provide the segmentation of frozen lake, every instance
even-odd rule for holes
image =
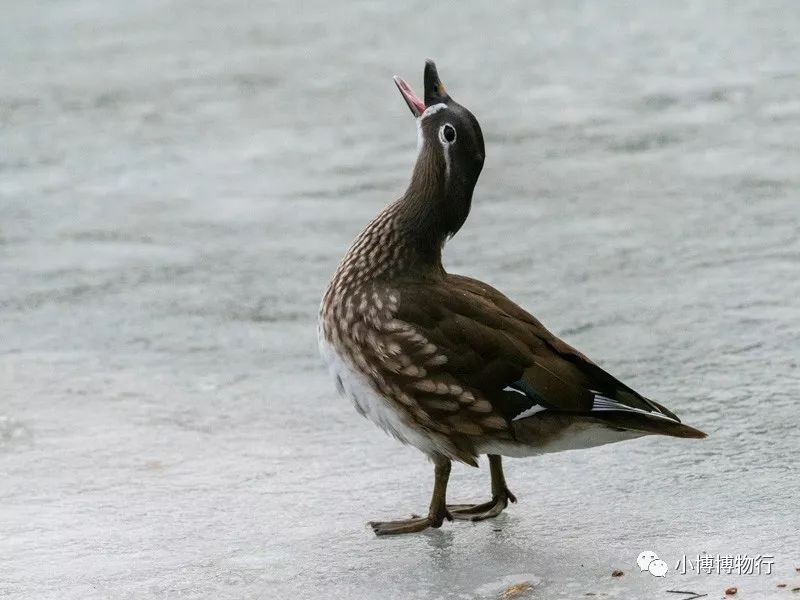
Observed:
[[[800,4],[785,3],[600,3],[382,2],[285,4],[67,1],[10,3],[0,23],[0,595],[11,599],[160,598],[489,599],[506,598],[687,598],[666,590],[689,590],[720,599],[728,586],[739,586],[738,598],[789,598],[800,583],[798,390],[800,386]],[[711,435],[704,441],[651,438],[584,451],[505,462],[509,486],[520,500],[496,520],[476,524],[447,523],[437,532],[378,540],[364,523],[426,510],[433,472],[423,455],[388,438],[338,397],[317,355],[316,314],[327,281],[351,239],[380,208],[403,192],[415,154],[415,123],[390,78],[398,72],[419,90],[427,56],[435,58],[446,87],[482,121],[488,155],[468,223],[445,251],[448,269],[487,280],[533,312],[548,326],[625,381]],[[675,563],[703,553],[773,557],[772,575],[680,574]],[[448,498],[459,502],[488,499],[488,467],[454,466]],[[663,580],[637,570],[636,556],[652,549],[670,565]]]

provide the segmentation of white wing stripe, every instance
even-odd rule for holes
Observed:
[[[546,407],[537,404],[532,406],[515,416],[511,421],[514,421],[531,416],[539,412],[546,410]],[[509,386],[505,388],[504,387],[504,391],[510,391],[518,393],[528,398],[527,394],[515,388]]]
[[[592,392],[595,393],[591,412],[609,412],[609,411],[638,413],[654,417],[659,417],[674,422],[675,420],[659,412],[632,407],[609,398],[597,392]],[[536,404],[525,410],[514,417],[511,421],[514,421],[525,418],[546,410],[546,407]],[[529,397],[522,391],[508,385],[504,390],[518,393],[518,394]]]
[[[547,410],[545,409],[547,408],[540,405],[535,405],[518,414],[511,420],[514,421],[527,417],[531,416],[539,412]]]
[[[673,421],[675,420],[659,412],[649,411],[642,409],[629,406],[611,399],[595,392],[594,402],[593,403],[592,412],[615,411],[633,412],[666,419],[666,420]]]

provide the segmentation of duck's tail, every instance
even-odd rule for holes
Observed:
[[[606,423],[610,426],[621,430],[641,432],[647,434],[667,435],[672,437],[701,439],[707,437],[706,433],[683,423],[675,417],[674,419],[657,413],[646,413],[622,411],[610,411],[601,414],[593,413],[593,417]]]
[[[705,433],[670,417],[636,412],[620,411],[604,411],[600,413],[583,414],[546,410],[511,422],[515,443],[501,453],[511,456],[524,456],[586,448],[633,439],[652,434],[698,439],[707,437]]]

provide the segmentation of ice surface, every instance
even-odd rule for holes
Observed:
[[[800,384],[800,207],[798,200],[800,57],[796,4],[609,3],[295,3],[104,2],[13,2],[0,21],[0,594],[15,599],[156,598],[498,598],[510,586],[529,581],[520,598],[683,598],[665,590],[695,590],[716,598],[734,584],[741,599],[783,597],[800,582],[797,407]],[[403,190],[415,152],[414,122],[390,78],[397,72],[419,89],[424,57],[433,57],[452,96],[473,110],[485,129],[488,155],[469,222],[446,250],[448,269],[484,278],[536,313],[548,326],[637,389],[657,399],[711,436],[706,442],[652,438],[579,452],[506,462],[507,478],[519,502],[492,523],[446,523],[442,530],[398,539],[374,539],[365,521],[406,516],[427,507],[433,470],[420,454],[389,439],[337,397],[316,353],[316,312],[325,284],[350,240],[373,214]],[[774,555],[773,576],[676,574],[678,559],[703,553]],[[486,500],[489,492],[487,468],[455,467],[450,492],[452,501]],[[663,579],[638,570],[636,557],[652,549],[671,569]]]

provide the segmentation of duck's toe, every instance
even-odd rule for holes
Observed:
[[[505,492],[492,498],[490,501],[478,504],[460,504],[448,505],[447,508],[454,519],[458,520],[479,521],[495,517],[502,513],[507,506],[509,502],[515,503],[517,499],[507,488]]]
[[[433,527],[439,527],[442,523],[436,524],[428,517],[417,517],[403,520],[389,521],[371,521],[369,524],[377,536],[394,535],[420,532]]]
[[[444,520],[453,520],[453,517],[448,510],[439,509],[435,514],[430,514],[425,517],[421,517],[414,515],[409,519],[390,521],[370,521],[369,524],[377,536],[392,535],[421,532],[429,528],[436,528],[440,527]]]

